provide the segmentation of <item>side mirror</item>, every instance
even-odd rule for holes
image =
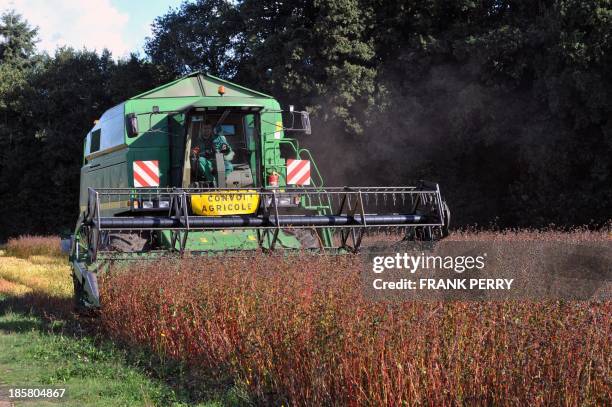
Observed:
[[[136,114],[135,113],[131,113],[127,115],[127,117],[126,124],[128,137],[132,138],[137,136],[139,132],[138,125],[138,119]]]
[[[311,135],[312,133],[310,121],[309,117],[309,113],[305,111],[302,111],[301,114],[302,129],[306,135]]]

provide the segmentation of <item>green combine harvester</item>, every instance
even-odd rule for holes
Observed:
[[[275,98],[204,73],[194,73],[134,97],[106,111],[85,137],[80,183],[80,214],[71,244],[71,260],[77,303],[87,307],[99,307],[97,274],[114,262],[135,259],[153,259],[173,253],[183,256],[251,250],[302,250],[328,252],[357,252],[362,245],[364,236],[391,230],[401,234],[403,239],[436,240],[447,234],[450,215],[437,184],[422,182],[415,186],[395,187],[326,187],[310,152],[288,135],[312,133],[308,112],[282,109]]]

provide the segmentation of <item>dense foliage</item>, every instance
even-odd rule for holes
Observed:
[[[311,109],[316,134],[303,142],[311,146],[329,184],[405,184],[420,177],[440,182],[458,224],[496,222],[502,225],[595,224],[609,220],[612,195],[612,4],[611,0],[505,1],[390,1],[372,0],[256,1],[192,0],[156,20],[146,46],[147,60],[135,57],[115,62],[109,54],[59,48],[53,56],[36,54],[34,44],[37,33],[15,14],[4,13],[0,25],[0,238],[17,233],[49,232],[72,225],[77,215],[77,196],[82,137],[102,112],[119,101],[173,77],[200,69],[277,96],[282,101]]]
[[[116,62],[107,50],[100,54],[84,50],[78,51],[68,48],[58,49],[53,56],[33,53],[35,32],[15,13],[5,13],[0,20],[0,36],[5,39],[0,46],[0,148],[0,239],[25,232],[50,233],[73,228],[78,214],[79,169],[82,163],[83,139],[86,133],[105,110],[128,97],[154,86],[159,76],[153,66],[134,57]]]

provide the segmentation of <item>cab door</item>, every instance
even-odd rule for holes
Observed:
[[[249,156],[249,163],[251,170],[255,188],[262,185],[261,162],[259,152],[259,114],[248,114],[243,117],[243,124],[244,128],[246,149]]]
[[[177,187],[181,187],[182,183],[182,173],[184,157],[186,133],[186,119],[185,114],[181,113],[177,114],[169,115],[169,149],[170,155],[169,182],[169,186]]]

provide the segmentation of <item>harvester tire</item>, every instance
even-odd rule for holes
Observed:
[[[445,200],[442,204],[442,208],[445,218],[445,223],[442,228],[442,236],[443,238],[448,236],[449,234],[449,228],[451,220],[451,213],[449,208]]]
[[[85,290],[82,283],[78,280],[74,274],[72,274],[73,283],[74,291],[74,305],[77,312],[83,312],[86,308]]]
[[[104,249],[125,253],[142,252],[150,249],[149,239],[137,233],[109,233],[104,240],[105,242]]]
[[[410,241],[425,242],[437,240],[436,239],[435,235],[431,229],[427,227],[415,227],[409,229],[402,241]]]
[[[302,249],[322,249],[322,243],[320,238],[315,229],[294,229],[290,230],[285,230],[285,232],[294,236],[300,243]]]

